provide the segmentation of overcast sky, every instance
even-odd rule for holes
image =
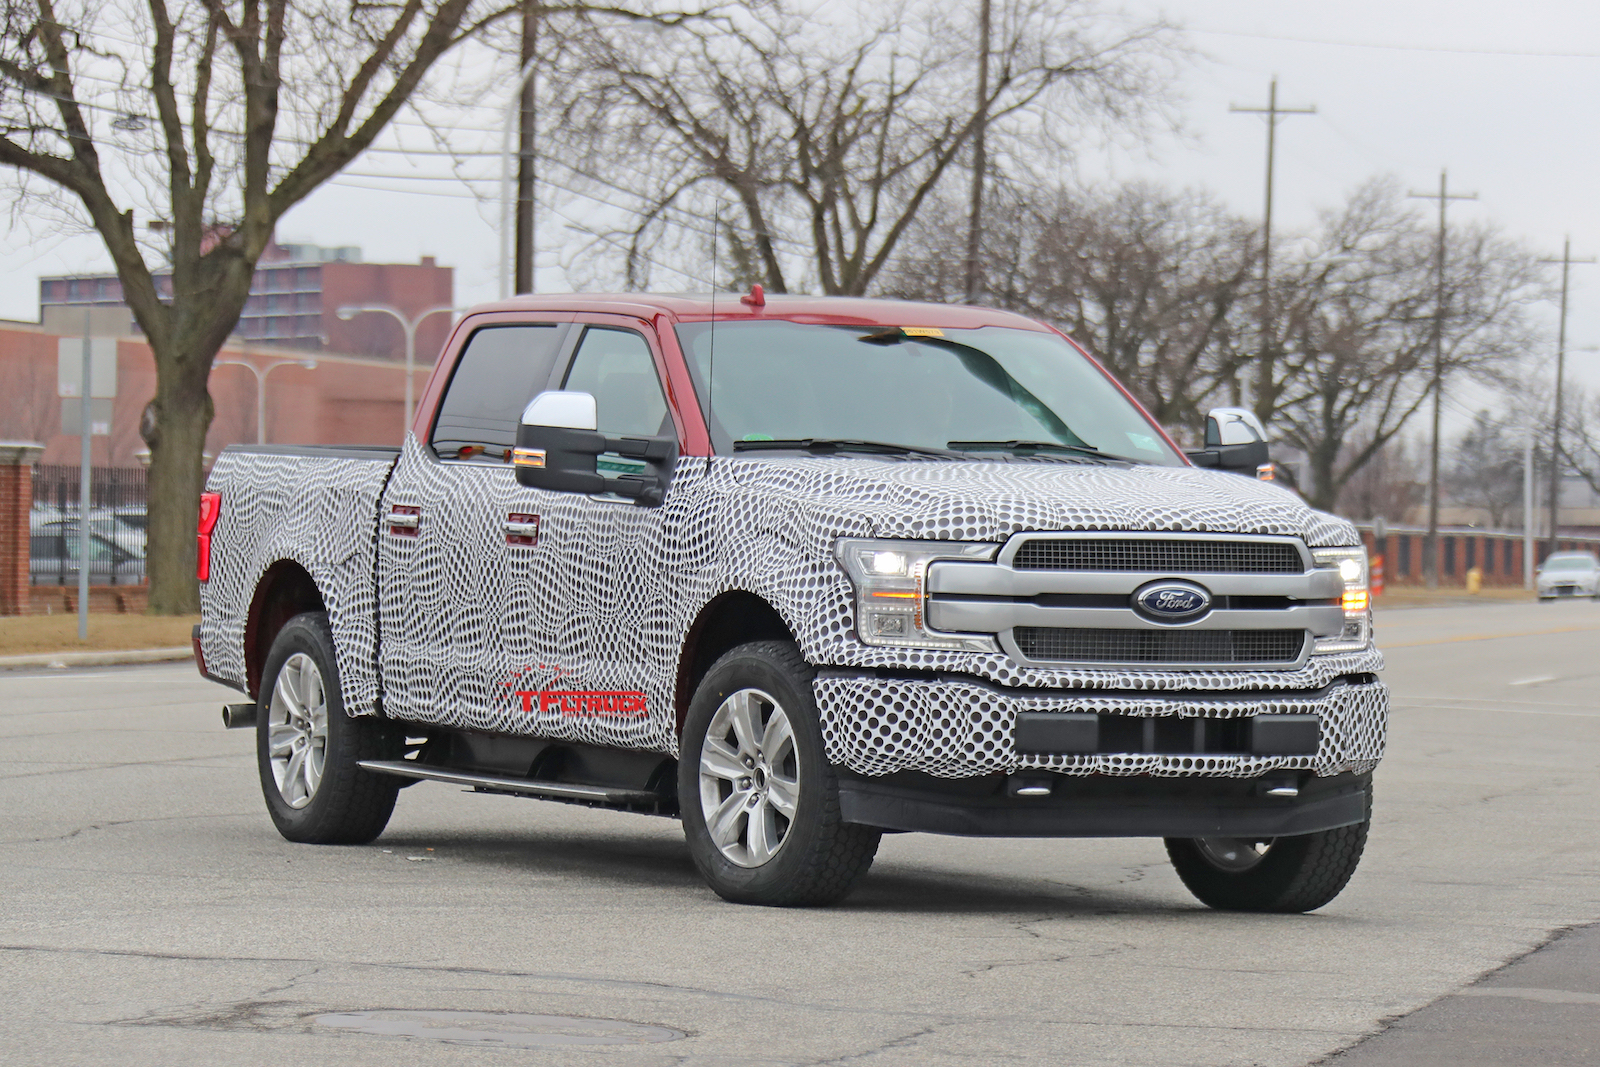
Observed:
[[[1436,190],[1441,167],[1449,167],[1451,188],[1479,194],[1478,202],[1452,204],[1454,217],[1492,220],[1554,256],[1569,233],[1577,256],[1600,253],[1600,145],[1594,137],[1600,89],[1600,5],[1578,0],[1340,0],[1336,3],[1295,0],[1126,0],[1134,16],[1162,14],[1186,28],[1200,57],[1181,79],[1188,137],[1162,139],[1145,159],[1122,155],[1097,165],[1118,177],[1143,176],[1212,189],[1242,213],[1261,211],[1265,137],[1262,118],[1229,113],[1229,105],[1264,106],[1270,78],[1278,76],[1280,106],[1316,106],[1316,115],[1285,118],[1279,127],[1275,226],[1282,230],[1305,224],[1368,176],[1389,172],[1415,190]],[[496,213],[458,183],[399,178],[415,164],[435,175],[449,170],[442,162],[369,155],[288,215],[279,227],[279,240],[361,247],[368,262],[413,262],[425,254],[456,268],[456,292],[462,304],[496,296]],[[97,240],[15,228],[0,234],[0,318],[37,319],[37,276],[108,269],[109,263]],[[1575,346],[1600,344],[1600,265],[1573,270],[1568,341]],[[568,288],[556,253],[570,220],[541,219],[541,289]],[[497,144],[494,113],[483,108],[477,131],[461,133],[476,148]],[[1580,376],[1600,385],[1600,354],[1577,353],[1568,359]],[[491,177],[498,165],[483,158],[470,170]]]

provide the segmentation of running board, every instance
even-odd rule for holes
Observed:
[[[670,799],[652,791],[540,781],[440,768],[407,761],[387,761],[365,760],[357,764],[365,770],[415,779],[436,781],[463,786],[478,790],[620,807],[634,807],[639,805],[660,806]]]

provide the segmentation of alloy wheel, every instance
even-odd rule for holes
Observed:
[[[729,695],[714,713],[699,754],[699,789],[703,815],[710,837],[725,858],[737,866],[749,868],[764,866],[784,845],[800,798],[798,753],[788,714],[770,694],[748,687]]]
[[[299,809],[309,804],[315,795],[323,777],[328,731],[327,699],[322,675],[314,660],[304,653],[297,653],[288,658],[279,672],[268,710],[268,734],[269,758],[274,779],[280,794],[289,807]]]

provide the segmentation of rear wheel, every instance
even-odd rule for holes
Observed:
[[[326,844],[363,844],[378,837],[393,812],[399,783],[394,777],[367,772],[358,766],[359,760],[400,758],[405,738],[392,724],[374,717],[353,718],[344,713],[331,634],[324,612],[295,615],[279,632],[267,657],[257,713],[258,770],[269,813],[281,835],[294,842]]]
[[[791,642],[764,641],[737,647],[718,660],[701,682],[690,705],[680,744],[679,791],[682,819],[691,857],[714,891],[729,901],[768,905],[824,905],[843,899],[869,870],[881,832],[841,821],[836,777],[826,761],[811,684],[812,672]]]
[[[1276,838],[1168,838],[1165,843],[1170,860],[1184,885],[1203,903],[1220,910],[1292,913],[1311,911],[1329,903],[1344,889],[1359,863],[1371,821],[1310,834]]]

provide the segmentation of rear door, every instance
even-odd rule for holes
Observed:
[[[568,321],[489,322],[468,334],[426,441],[409,434],[380,508],[378,569],[380,653],[385,712],[393,717],[495,731],[517,730],[519,718],[507,636],[536,624],[537,603],[509,594],[514,557],[537,543],[518,516],[538,514],[537,493],[517,486],[509,461],[522,411],[534,395],[550,386],[552,374],[563,364],[577,333]]]

